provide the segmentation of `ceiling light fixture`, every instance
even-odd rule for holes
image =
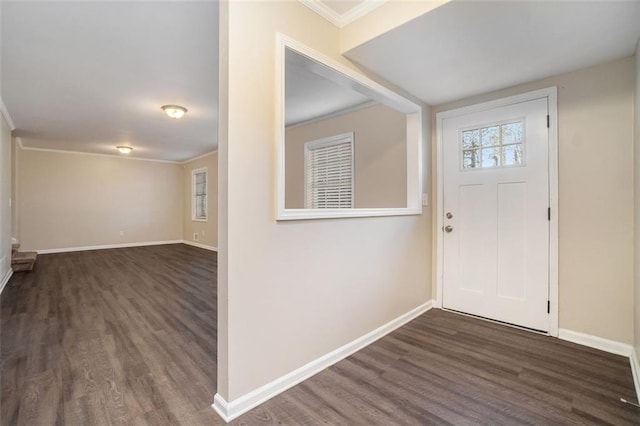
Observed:
[[[160,108],[169,116],[169,117],[175,119],[179,119],[183,117],[186,113],[187,109],[181,106],[175,105],[165,105]]]
[[[129,154],[133,149],[132,147],[126,146],[117,146],[118,151],[123,154]]]

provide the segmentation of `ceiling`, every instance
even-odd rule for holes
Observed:
[[[305,5],[335,25],[341,28],[356,20],[382,5],[389,0],[297,0],[301,3]]]
[[[285,125],[290,126],[332,114],[364,104],[369,103],[373,99],[354,90],[347,84],[340,84],[325,77],[313,71],[320,65],[305,57],[287,49],[285,57]],[[333,72],[324,67],[327,72]]]
[[[25,146],[118,155],[115,145],[133,145],[132,156],[181,162],[217,148],[217,6],[215,2],[59,2],[3,1],[1,18],[2,54],[1,94]],[[495,2],[454,0],[348,52],[346,56],[429,104],[439,104],[631,55],[640,34],[640,1],[618,2]],[[287,96],[316,100],[298,108],[298,116],[287,110],[287,121],[292,124],[365,102],[356,92],[349,94],[316,75],[287,75]],[[342,17],[381,5],[380,1],[344,1],[299,0],[319,4]],[[186,106],[189,111],[183,120],[170,120],[159,108],[166,103]],[[327,102],[329,92],[334,102]]]
[[[632,55],[640,34],[640,1],[615,2],[579,1],[534,1],[467,1],[453,0],[346,53],[347,57],[431,105],[439,104],[527,82]]]
[[[211,1],[189,2],[3,2],[1,18],[2,56],[1,94],[24,146],[117,155],[116,145],[131,145],[135,149],[129,156],[176,161],[182,161],[213,150],[217,147],[217,62],[218,30],[217,4]],[[179,104],[189,109],[186,118],[173,120],[164,115],[160,108],[164,104]]]
[[[362,0],[353,0],[355,1],[347,0],[318,0],[326,6],[331,9],[338,14],[343,15],[365,2]]]

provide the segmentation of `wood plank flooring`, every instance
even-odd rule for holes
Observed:
[[[356,424],[379,425],[399,424],[508,425],[534,424],[539,425],[588,424],[640,425],[640,410],[619,401],[620,397],[636,401],[630,366],[628,359],[533,333],[444,311],[434,309],[362,350],[240,417],[233,423],[247,425],[283,423],[327,424],[346,425]]]
[[[1,364],[1,425],[215,425],[223,423],[210,407],[216,387],[216,254],[184,245],[172,245],[45,255],[39,257],[35,272],[14,274],[0,300]],[[636,401],[628,359],[512,328],[438,310],[432,310],[348,358],[278,396],[232,422],[237,425],[287,424],[386,425],[401,424],[508,425],[531,424],[640,424],[640,409],[619,402],[620,397]]]
[[[15,274],[3,292],[1,300],[1,424],[38,426],[53,425],[77,425],[182,424],[189,425],[222,423],[210,407],[216,388],[216,253],[184,245],[172,245],[40,255],[34,272]]]

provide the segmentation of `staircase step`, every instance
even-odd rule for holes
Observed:
[[[32,270],[34,266],[37,259],[37,252],[19,252],[15,251],[17,252],[12,253],[12,260],[11,262],[13,271],[16,272],[24,271],[28,271]]]
[[[37,252],[33,251],[30,251],[26,252],[16,252],[12,257],[12,262],[25,262],[29,261],[34,260],[37,258]]]

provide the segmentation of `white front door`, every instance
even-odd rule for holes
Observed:
[[[543,331],[549,331],[549,216],[548,102],[547,97],[444,119],[442,123],[443,169],[444,188],[443,201],[443,307],[475,315]]]

